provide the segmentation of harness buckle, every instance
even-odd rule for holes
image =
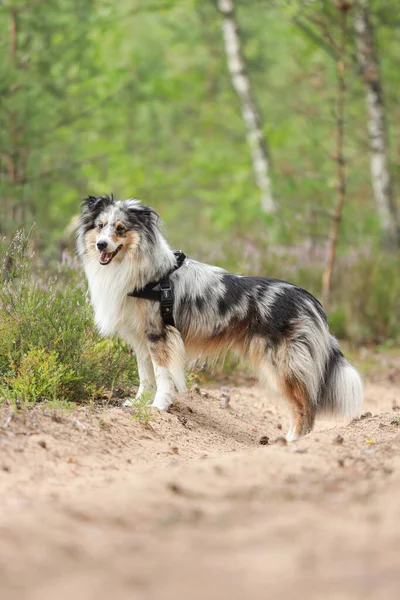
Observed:
[[[168,277],[160,281],[160,308],[162,317],[165,323],[170,325],[174,325],[173,316],[173,312],[174,296],[172,288]]]

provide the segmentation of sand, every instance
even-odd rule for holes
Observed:
[[[286,405],[246,378],[239,387],[209,386],[180,398],[170,414],[153,412],[148,422],[135,418],[134,410],[110,405],[77,408],[69,411],[42,406],[13,415],[7,407],[0,410],[0,597],[5,600],[96,599],[196,600],[289,599],[359,600],[400,598],[400,372],[396,369],[367,383],[363,417],[347,422],[318,421],[315,431],[299,441],[288,444],[282,439],[289,420]]]

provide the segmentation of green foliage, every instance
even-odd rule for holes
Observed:
[[[39,347],[31,350],[21,357],[20,363],[17,370],[13,364],[10,364],[10,369],[16,373],[11,376],[5,376],[3,380],[5,388],[3,392],[5,400],[9,400],[15,404],[18,408],[22,408],[28,405],[43,401],[49,401],[64,400],[69,386],[76,378],[74,370],[60,363],[58,356],[55,352],[47,352]]]
[[[80,199],[90,193],[115,192],[117,197],[137,196],[155,207],[167,223],[169,241],[197,258],[225,265],[235,271],[289,278],[319,295],[324,252],[336,191],[335,138],[336,63],[329,36],[337,42],[339,33],[336,3],[324,1],[236,0],[244,56],[272,159],[273,191],[279,210],[269,218],[261,212],[240,107],[228,74],[217,3],[191,0],[55,0],[50,3],[9,0],[0,4],[1,63],[0,104],[0,192],[2,200],[1,234],[11,238],[17,228],[38,223],[32,239],[46,267],[60,254],[60,245],[73,247],[72,232],[61,235],[77,211]],[[364,88],[354,59],[353,14],[350,10],[345,115],[345,154],[347,165],[348,190],[341,225],[331,322],[336,334],[360,341],[399,339],[395,256],[379,254],[379,270],[367,253],[380,246],[381,236],[371,189]],[[72,365],[79,378],[68,384],[72,397],[90,397],[132,368],[124,363],[127,354],[119,341],[101,342],[94,335],[90,309],[83,300],[83,285],[75,269],[63,265],[51,280],[38,271],[35,282],[27,274],[13,275],[8,264],[9,279],[2,293],[0,376],[14,377],[10,364],[20,365],[23,356],[37,348],[56,355],[61,364]],[[370,3],[380,57],[391,145],[394,149],[400,132],[399,85],[399,38],[393,34],[400,17],[398,0],[378,0]],[[400,168],[395,159],[393,166],[395,189],[400,190]],[[316,250],[310,266],[305,244]],[[319,24],[323,18],[328,25],[325,33]]]
[[[338,261],[332,300],[332,307],[328,317],[331,330],[334,335],[341,339],[347,339],[358,344],[380,344],[391,339],[392,343],[400,343],[400,280],[398,276],[399,266],[397,257],[387,253],[379,252],[374,255],[369,254],[356,259],[352,262],[342,259]],[[318,291],[314,288],[314,293],[318,296]],[[312,285],[307,289],[313,289]]]
[[[146,426],[150,421],[154,415],[150,407],[152,399],[152,393],[145,393],[141,395],[141,397],[135,400],[133,407],[134,407],[134,411],[133,415],[134,419],[140,422]]]
[[[362,257],[353,264],[348,264],[338,268],[335,297],[336,306],[340,306],[344,316],[342,325],[345,336],[360,343],[382,343],[389,340],[400,344],[400,285],[398,257],[387,253],[378,252],[373,255]]]
[[[329,319],[329,323],[330,329],[335,336],[341,339],[348,338],[347,321],[347,314],[345,308],[341,306],[330,311]]]
[[[7,234],[10,226],[37,223],[41,246],[54,242],[75,212],[80,198],[90,192],[113,191],[120,196],[134,195],[157,207],[169,225],[177,246],[202,229],[215,236],[229,236],[232,229],[244,232],[262,229],[265,237],[290,245],[307,236],[320,241],[326,236],[335,193],[334,126],[335,64],[315,23],[322,16],[329,19],[331,36],[337,38],[337,10],[327,2],[269,2],[261,0],[237,1],[237,16],[241,29],[244,52],[273,160],[273,186],[280,212],[270,221],[261,213],[240,108],[228,75],[221,31],[221,19],[214,2],[198,3],[186,0],[157,1],[57,0],[51,3],[29,3],[17,13],[15,40],[12,35],[12,9],[25,3],[12,1],[0,7],[0,31],[4,42],[0,48],[3,71],[0,117],[0,189],[7,208],[0,227]],[[373,213],[369,177],[364,98],[354,64],[350,64],[346,108],[346,157],[350,160],[348,201],[340,244],[345,249],[380,231]],[[374,6],[392,134],[397,135],[398,42],[392,34],[393,15],[398,13],[393,1]],[[349,57],[354,48],[349,36]]]
[[[86,295],[84,282],[75,262],[71,260],[69,265],[58,265],[58,274],[51,277],[39,272],[33,273],[33,257],[30,253],[27,238],[19,231],[4,257],[3,271],[6,279],[0,291],[0,380],[2,387],[1,397],[24,404],[41,400],[57,400],[89,401],[108,390],[112,390],[115,386],[134,385],[137,379],[136,364],[129,350],[120,340],[101,340],[94,332],[91,309]]]

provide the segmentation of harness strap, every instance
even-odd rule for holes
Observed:
[[[181,267],[187,256],[181,251],[176,251],[174,254],[177,260],[177,264],[168,274],[168,275],[159,281],[154,281],[149,283],[141,290],[134,290],[128,293],[128,296],[160,302],[160,306],[161,314],[164,324],[175,326],[173,316],[174,292],[169,278],[172,273]],[[154,290],[156,286],[160,286],[160,290]]]

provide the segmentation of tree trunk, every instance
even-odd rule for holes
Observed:
[[[337,191],[337,198],[334,216],[329,237],[327,261],[323,275],[322,288],[322,295],[325,308],[328,312],[329,308],[332,286],[333,275],[339,231],[346,191],[346,166],[344,152],[344,122],[346,91],[345,70],[346,47],[347,35],[347,18],[349,7],[346,3],[336,5],[341,12],[341,37],[338,57],[337,62],[337,86],[336,131],[336,155],[338,184]]]
[[[379,62],[374,40],[374,31],[369,15],[369,0],[358,0],[355,7],[356,11],[354,20],[358,62],[365,88],[368,117],[368,134],[371,153],[371,170],[372,182],[376,206],[382,228],[391,243],[400,246],[400,229],[390,172],[384,98],[379,66]]]
[[[18,146],[17,137],[16,114],[15,108],[10,111],[10,119],[9,123],[10,131],[10,142],[8,166],[10,189],[10,196],[9,200],[10,208],[10,218],[14,226],[16,219],[16,205],[15,201],[16,187],[18,180],[17,147]],[[13,10],[10,10],[10,20],[9,24],[10,42],[10,61],[15,71],[18,69],[18,28],[17,11]]]
[[[238,26],[235,17],[234,0],[217,0],[218,9],[223,18],[222,26],[227,62],[233,88],[236,92],[240,102],[241,112],[246,126],[248,143],[250,148],[255,181],[261,193],[261,207],[264,212],[271,213],[275,207],[271,189],[270,172],[270,159],[265,138],[261,129],[260,118],[253,96],[241,49],[241,44]]]

